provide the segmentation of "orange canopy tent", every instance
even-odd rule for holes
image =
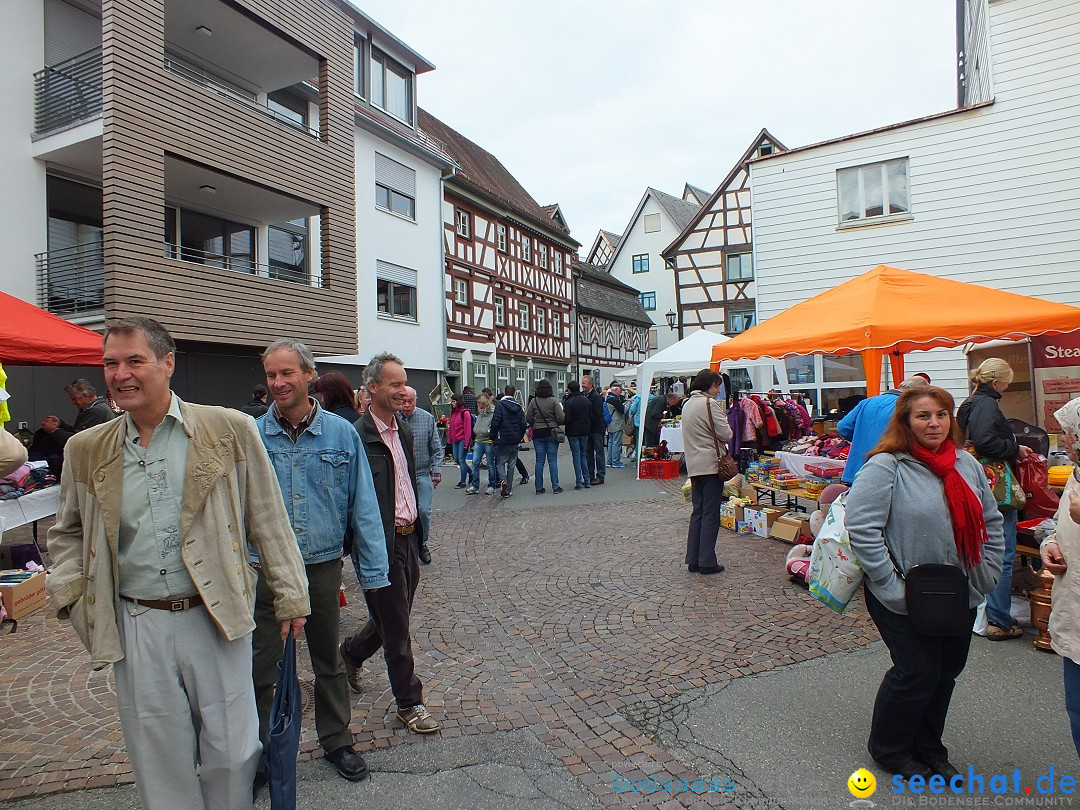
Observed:
[[[102,366],[102,335],[59,317],[12,296],[0,291],[0,363],[13,366],[38,365]]]
[[[712,366],[717,369],[721,361],[819,354],[862,354],[869,397],[880,393],[882,356],[889,353],[893,378],[897,381],[903,378],[903,355],[909,351],[961,345],[995,339],[1015,340],[1035,335],[1064,333],[1080,329],[1080,308],[981,286],[880,265],[870,271],[772,317],[728,341],[713,346]]]

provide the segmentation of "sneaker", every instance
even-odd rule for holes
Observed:
[[[528,475],[523,475],[520,480],[518,484],[527,484],[530,480]]]
[[[511,497],[513,493],[511,489],[506,489],[501,493],[501,497],[505,499]]]
[[[538,488],[540,489],[536,489],[536,494],[545,494],[546,492],[546,488]]]
[[[344,663],[349,686],[354,692],[361,693],[364,691],[362,683],[360,669],[350,663],[345,651],[345,645],[343,643],[339,645],[339,653]]]
[[[576,484],[574,488],[576,490],[582,490],[583,488],[582,484]]]
[[[406,709],[398,709],[396,715],[405,725],[412,732],[423,734],[436,732],[440,729],[440,725],[422,703]]]
[[[463,482],[459,482],[459,483],[455,485],[455,489],[462,489],[466,488],[467,484]]]
[[[426,543],[419,543],[418,553],[419,559],[422,564],[427,565],[431,564],[431,555]]]
[[[474,486],[471,486],[466,489],[466,494],[468,495],[477,494],[479,490],[478,489],[478,488]]]
[[[610,467],[617,468],[624,468],[628,465],[622,462],[616,462],[614,463],[609,465]]]
[[[494,488],[489,486],[484,490],[484,494],[487,495],[492,495],[496,492]]]
[[[564,491],[561,487],[557,486],[556,486],[552,488],[553,495],[554,494],[560,494]]]

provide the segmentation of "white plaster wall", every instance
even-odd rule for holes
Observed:
[[[45,165],[32,157],[31,144],[34,110],[34,91],[33,74],[44,66],[44,16],[42,0],[15,0],[4,4],[4,24],[0,29],[0,75],[6,77],[6,102],[4,115],[0,116],[0,175],[3,180],[4,193],[0,198],[0,243],[3,247],[4,259],[0,264],[0,290],[36,304],[36,275],[34,255],[47,250],[47,218]]]
[[[359,355],[369,357],[381,351],[391,351],[401,356],[408,368],[443,371],[445,349],[443,259],[442,254],[443,224],[442,195],[439,169],[358,127],[356,134],[358,325]],[[378,209],[375,204],[374,165],[376,151],[414,169],[416,173],[416,222]],[[417,323],[380,316],[377,309],[376,260],[388,262],[417,271]]]
[[[678,332],[668,328],[665,315],[670,309],[676,309],[675,274],[666,267],[660,252],[678,236],[678,230],[674,223],[650,195],[626,238],[610,271],[615,278],[642,292],[656,291],[656,309],[645,312],[655,322],[658,338],[658,349],[664,349],[678,341]],[[649,254],[649,272],[633,274],[633,255]],[[657,232],[645,233],[645,216],[653,213],[660,213],[661,228]]]

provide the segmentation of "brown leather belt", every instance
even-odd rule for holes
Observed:
[[[145,607],[173,612],[182,611],[199,606],[203,604],[203,598],[199,595],[180,599],[170,600],[159,600],[137,599],[121,595],[120,599]]]
[[[395,530],[397,534],[405,536],[413,534],[415,530],[415,523],[413,523],[403,526],[395,526]]]

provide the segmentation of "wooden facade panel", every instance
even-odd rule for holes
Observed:
[[[348,18],[324,0],[255,0],[240,3],[283,37],[324,58],[318,79],[322,87],[321,141],[244,107],[215,97],[164,69],[164,0],[105,0],[103,7],[104,126],[103,169],[107,316],[146,314],[160,319],[178,338],[256,346],[266,344],[265,317],[272,316],[275,332],[303,337],[316,351],[351,352],[356,350],[356,297],[352,85],[352,26]],[[321,210],[322,278],[326,288],[318,289],[178,262],[164,258],[165,155],[187,158],[202,166],[317,205]],[[252,323],[252,313],[260,313],[260,322]]]

